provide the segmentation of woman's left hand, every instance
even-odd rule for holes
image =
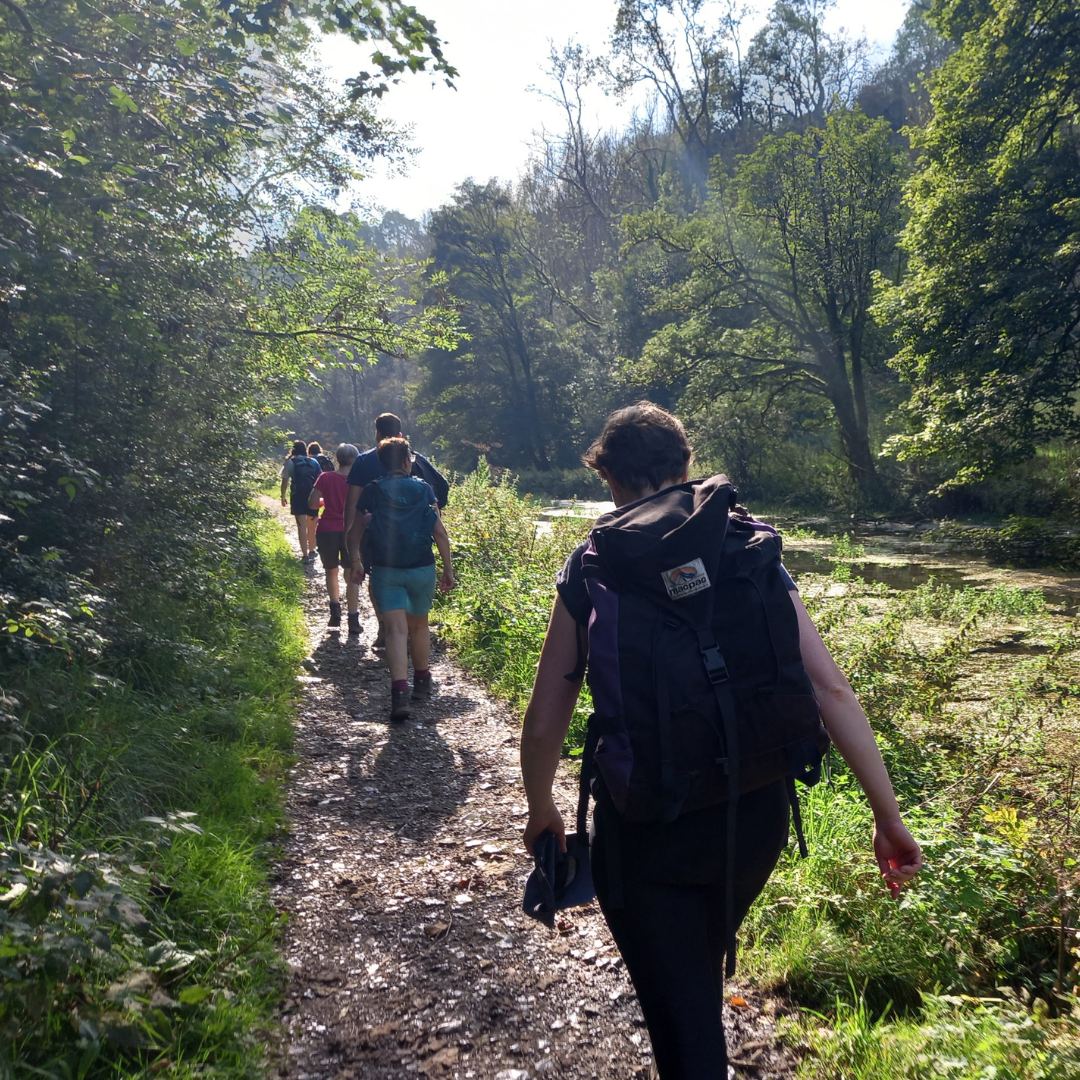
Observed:
[[[442,574],[439,583],[439,589],[444,593],[448,593],[454,589],[456,583],[454,576],[451,570],[445,570]]]

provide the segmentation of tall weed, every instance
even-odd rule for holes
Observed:
[[[1080,1075],[1080,1045],[1072,1023],[1039,1019],[1006,1001],[927,995],[919,1019],[876,1019],[861,999],[838,999],[825,1025],[811,1017],[801,1027],[811,1050],[798,1074],[801,1080],[1066,1080]]]
[[[566,517],[539,526],[539,507],[516,493],[514,478],[505,474],[493,479],[483,461],[475,473],[456,486],[445,519],[451,537],[458,589],[436,602],[441,635],[453,648],[462,661],[515,709],[523,708],[530,692],[555,593],[555,578],[570,551],[587,536],[588,522]],[[584,690],[568,735],[568,746],[581,746],[589,710],[588,692]]]

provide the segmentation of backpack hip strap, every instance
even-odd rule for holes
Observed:
[[[795,783],[795,777],[789,774],[785,779],[786,789],[801,858],[808,858],[808,849],[806,843],[801,810]]]
[[[586,731],[586,737],[581,762],[576,826],[578,835],[587,846],[588,842],[588,811],[591,788],[590,787],[593,770],[595,753],[600,736],[598,725],[591,716]]]
[[[731,978],[735,974],[736,941],[734,886],[737,831],[737,813],[739,793],[739,752],[737,719],[734,699],[731,692],[727,666],[711,628],[705,627],[696,630],[704,665],[714,692],[723,723],[728,783],[727,828],[727,864],[725,878],[725,950],[726,954],[725,977]]]

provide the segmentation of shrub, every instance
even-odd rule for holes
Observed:
[[[264,886],[266,846],[283,812],[279,785],[290,743],[294,674],[304,651],[297,611],[302,577],[277,525],[249,513],[226,544],[187,554],[173,578],[126,591],[116,585],[94,618],[79,615],[94,632],[92,648],[71,633],[61,645],[40,634],[23,640],[17,668],[5,656],[0,722],[0,1072],[90,1078],[151,1069],[159,1076],[188,1075],[208,1066],[235,1077],[257,1074],[256,1032],[268,1024],[277,960],[272,940],[278,923]]]
[[[565,518],[539,525],[537,504],[516,494],[514,478],[505,473],[494,480],[483,461],[477,471],[455,487],[445,518],[452,542],[458,589],[436,602],[441,634],[464,663],[516,709],[523,708],[531,690],[541,646],[555,596],[555,578],[571,549],[587,535],[588,522]],[[584,690],[568,735],[568,747],[583,745],[584,725],[590,710],[588,695]]]

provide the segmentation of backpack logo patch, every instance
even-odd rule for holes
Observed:
[[[669,598],[675,600],[682,599],[709,588],[711,584],[701,558],[661,573]]]

